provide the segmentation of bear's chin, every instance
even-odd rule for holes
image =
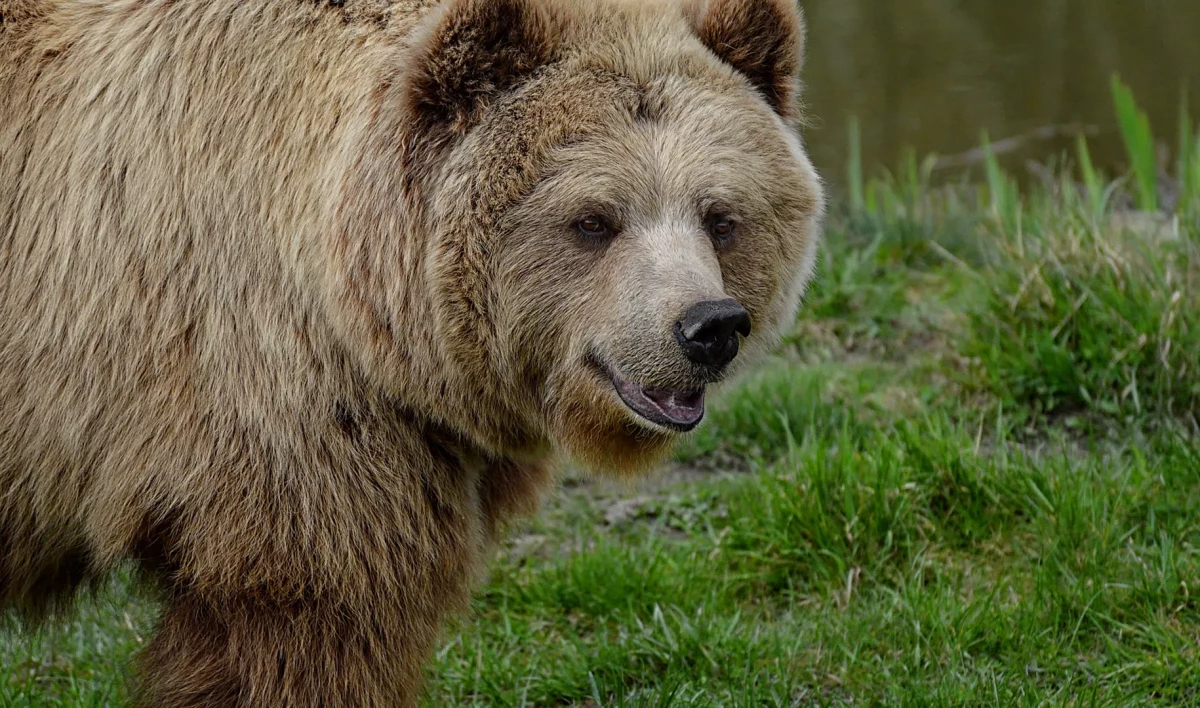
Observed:
[[[626,478],[647,473],[663,462],[679,435],[663,430],[655,430],[634,421],[633,414],[617,404],[597,398],[570,406],[559,418],[555,436],[561,449],[587,471],[598,475]]]

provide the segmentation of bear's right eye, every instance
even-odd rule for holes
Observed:
[[[576,228],[581,235],[589,239],[603,239],[611,236],[612,230],[607,221],[602,217],[595,215],[588,215],[579,219],[576,223]]]

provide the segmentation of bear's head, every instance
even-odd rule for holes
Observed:
[[[428,367],[421,376],[427,405],[449,407],[439,415],[496,454],[520,454],[523,449],[554,446],[594,469],[621,472],[643,469],[659,458],[677,435],[701,423],[708,390],[775,343],[793,318],[814,261],[823,202],[822,187],[797,135],[798,79],[803,43],[803,18],[791,0],[576,0],[448,0],[417,27],[390,86],[405,106],[394,131],[380,131],[403,152],[394,164],[404,182],[410,238],[422,239],[421,274],[431,295],[430,323],[398,323],[395,327],[433,328],[423,336],[441,346],[448,378]]]

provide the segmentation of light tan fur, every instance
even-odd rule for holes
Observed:
[[[651,466],[675,436],[631,414],[593,364],[597,355],[629,377],[665,386],[688,383],[669,330],[681,308],[700,297],[733,296],[749,310],[755,326],[747,346],[764,351],[790,318],[811,269],[822,205],[821,187],[794,133],[802,22],[787,0],[711,0],[707,5],[625,0],[258,0],[0,0],[0,602],[36,612],[129,557],[167,592],[161,626],[140,658],[138,697],[152,705],[413,705],[419,695],[421,667],[446,612],[462,608],[485,547],[510,514],[532,510],[557,452],[623,475]],[[700,228],[700,209],[715,200],[737,209],[744,225],[731,247],[716,250]],[[584,208],[612,210],[623,231],[609,244],[580,243],[570,221]]]

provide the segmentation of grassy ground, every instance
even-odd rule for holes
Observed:
[[[451,628],[431,668],[427,705],[726,706],[829,705],[1200,705],[1200,227],[1180,199],[1174,214],[1133,211],[1122,197],[1058,179],[1019,199],[999,172],[983,188],[929,188],[915,168],[909,177],[859,185],[849,207],[832,216],[818,281],[791,336],[776,357],[723,396],[665,474],[631,489],[568,477],[541,514],[514,529],[468,619]],[[117,580],[65,623],[28,634],[0,628],[0,705],[106,705],[122,699],[122,667],[153,626],[154,609]]]

